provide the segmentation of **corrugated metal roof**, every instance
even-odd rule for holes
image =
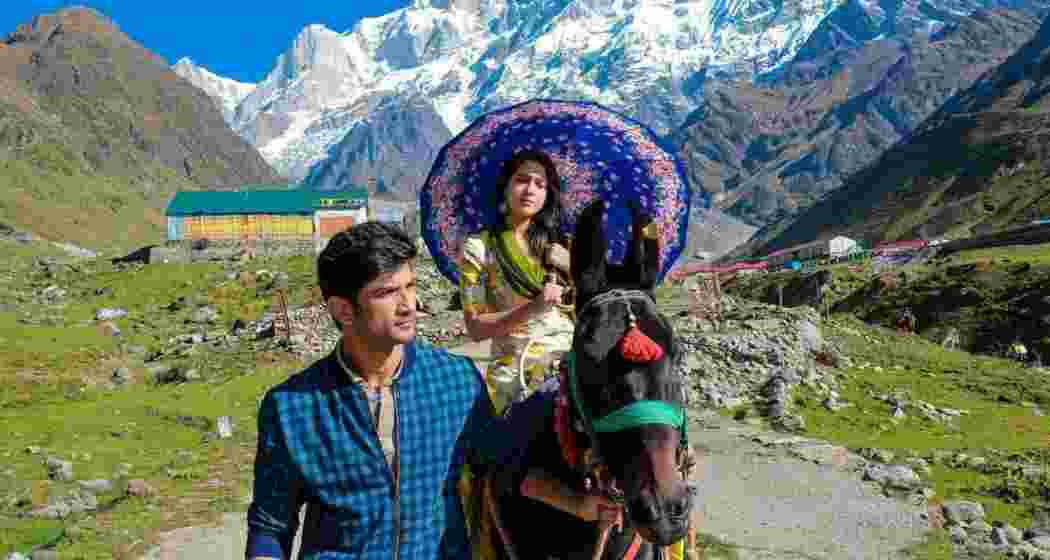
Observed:
[[[249,189],[234,191],[178,191],[166,208],[166,216],[224,215],[247,214],[311,214],[318,208],[335,208],[346,202],[359,205],[366,203],[368,197],[367,188],[360,187],[349,190],[333,191],[319,191],[296,188],[292,189],[267,188]]]

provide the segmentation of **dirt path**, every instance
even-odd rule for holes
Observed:
[[[864,483],[849,463],[834,466],[801,460],[789,453],[787,445],[777,445],[776,441],[789,442],[791,438],[734,422],[711,413],[695,413],[689,439],[703,456],[695,477],[700,492],[694,514],[698,530],[727,544],[707,551],[704,560],[804,560],[817,559],[882,560],[898,557],[900,550],[920,540],[928,526],[920,508],[883,496],[871,483]],[[243,558],[246,534],[244,514],[226,514],[220,527],[189,527],[164,534],[160,545],[149,552],[143,560],[187,560],[201,558],[231,560]],[[482,343],[458,348],[459,352],[481,360],[487,350]],[[764,438],[765,445],[754,440]]]
[[[784,445],[765,446],[752,440],[761,435],[768,440],[791,441],[788,436],[761,431],[709,414],[701,426],[690,433],[690,440],[704,455],[695,478],[699,491],[694,517],[698,531],[730,544],[729,548],[740,560],[851,559],[885,559],[897,557],[900,550],[920,540],[928,527],[920,508],[898,500],[884,497],[874,485],[861,481],[861,475],[848,465],[834,466],[805,461],[790,454]],[[731,554],[707,554],[704,559],[732,558]]]

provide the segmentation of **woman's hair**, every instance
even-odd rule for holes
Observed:
[[[560,179],[554,162],[546,153],[534,150],[526,150],[516,154],[504,163],[498,182],[496,201],[497,207],[505,203],[507,185],[519,167],[526,161],[535,161],[543,166],[547,177],[545,203],[541,209],[532,219],[526,234],[529,248],[536,257],[544,261],[546,249],[549,244],[558,240],[561,212],[561,188]],[[505,221],[496,225],[496,230],[501,231],[509,228]]]

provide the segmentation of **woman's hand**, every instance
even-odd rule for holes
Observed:
[[[569,251],[563,246],[554,242],[547,249],[546,259],[551,265],[567,274],[571,274],[571,257]]]
[[[543,291],[529,303],[530,309],[534,314],[541,314],[551,309],[556,305],[561,303],[564,289],[563,287],[553,282],[549,282],[544,285]]]

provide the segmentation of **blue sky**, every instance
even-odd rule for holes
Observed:
[[[66,6],[81,5],[92,7],[116,22],[122,31],[172,64],[186,55],[200,65],[223,76],[246,82],[259,82],[272,67],[277,56],[290,46],[295,37],[306,25],[318,23],[340,32],[348,30],[361,18],[385,14],[409,4],[412,0],[287,0],[280,2],[265,0],[252,1],[236,0],[82,0],[78,2],[55,0],[3,0],[0,12],[0,37],[12,32],[18,24],[30,22],[35,15],[53,12]]]

